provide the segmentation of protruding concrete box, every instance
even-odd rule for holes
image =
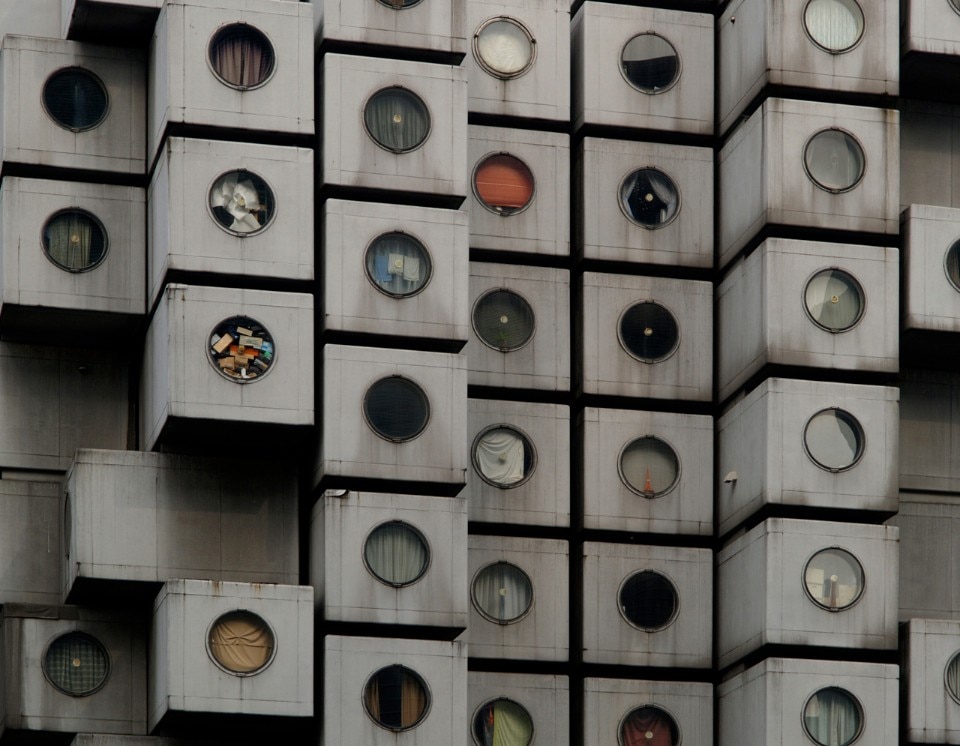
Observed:
[[[850,26],[836,22],[834,34],[818,31],[842,46],[853,43],[839,53],[815,42],[805,21],[809,5],[803,0],[776,2],[769,0],[738,0],[727,5],[718,23],[719,65],[720,131],[728,130],[764,87],[776,86],[892,96],[899,92],[898,37],[898,14],[895,7],[884,3],[861,3],[858,8],[863,13],[859,37],[854,39],[856,19],[850,11]]]
[[[770,658],[734,676],[718,686],[719,706],[719,746],[769,746],[773,744],[804,744],[813,742],[805,725],[805,714],[811,715],[815,722],[824,715],[821,711],[807,712],[809,700],[817,691],[842,689],[859,704],[859,734],[855,737],[857,741],[882,746],[895,746],[899,743],[898,692],[898,667],[893,665]],[[850,711],[845,708],[835,713],[835,724]]]
[[[345,624],[374,623],[447,628],[453,638],[467,626],[468,602],[467,558],[464,549],[467,539],[467,504],[460,499],[338,490],[327,490],[313,507],[310,536],[310,575],[318,617],[325,621]],[[399,528],[421,540],[420,546],[395,538],[379,543],[373,533],[378,530],[390,531]],[[377,552],[392,552],[386,560]],[[384,561],[383,569],[375,564]]]
[[[606,409],[586,407],[578,425],[583,445],[582,492],[584,499],[583,526],[588,529],[709,536],[713,535],[713,418],[708,416]],[[665,466],[662,479],[659,471],[652,477],[651,466]],[[642,450],[649,445],[654,452]]]
[[[463,742],[463,727],[467,720],[467,646],[459,642],[448,642],[336,636],[329,635],[324,639],[323,670],[323,724],[320,746],[341,746],[345,744],[373,744],[388,743],[400,746],[446,746]],[[384,728],[374,721],[365,705],[368,695],[367,685],[377,672],[400,665],[418,676],[426,693],[425,712],[419,724],[413,729],[397,732]]]
[[[322,145],[319,181],[323,187],[351,187],[410,192],[441,196],[449,206],[458,206],[467,193],[467,79],[465,70],[452,66],[334,54],[327,54],[321,60],[320,69],[324,116],[320,141]],[[428,115],[428,131],[422,144],[410,150],[394,152],[378,144],[365,127],[365,107],[372,96],[383,89],[402,88],[416,95],[425,105]]]
[[[582,600],[584,661],[589,663],[680,668],[707,668],[711,666],[712,642],[713,559],[711,550],[706,549],[586,542],[583,547],[583,596]],[[673,588],[674,602],[672,615],[656,628],[643,628],[628,620],[623,607],[625,583],[641,572],[657,575]]]
[[[713,134],[714,22],[712,15],[654,8],[645,8],[599,2],[589,2],[581,5],[572,21],[572,116],[575,130],[586,125],[608,125],[653,130],[666,130],[704,135]],[[628,80],[625,64],[622,55],[630,41],[642,34],[653,34],[664,40],[673,48],[674,58],[658,50],[658,61],[675,67],[674,79],[665,81],[665,85],[642,90]]]
[[[64,600],[117,594],[117,586],[109,581],[129,581],[153,584],[153,593],[161,582],[180,577],[218,581],[240,581],[264,583],[297,583],[298,575],[297,479],[294,466],[273,461],[242,477],[243,490],[236,490],[237,462],[129,451],[80,450],[66,476],[61,507],[64,530],[61,586]]]
[[[906,739],[909,743],[960,744],[960,691],[958,687],[955,659],[960,650],[960,622],[913,618],[906,623],[903,679],[906,698],[904,711]]]
[[[713,286],[707,282],[585,272],[582,277],[582,307],[579,312],[578,325],[582,353],[577,363],[582,371],[583,393],[604,395],[708,401],[712,398]],[[648,338],[657,333],[658,344],[650,354],[644,354],[644,343],[638,335]],[[639,326],[631,320],[634,311],[639,311]],[[627,352],[630,342],[638,354]],[[643,326],[648,316],[652,326]],[[623,331],[632,336],[625,340]]]
[[[477,399],[468,399],[468,438],[471,458],[466,487],[461,495],[467,502],[471,521],[560,527],[570,525],[570,491],[569,487],[570,455],[569,406],[562,405]],[[491,473],[490,461],[495,467],[501,463],[509,466],[508,474]],[[508,436],[505,441],[497,440],[498,432]]]
[[[894,514],[898,504],[898,392],[896,388],[772,378],[767,379],[724,413],[717,428],[720,535],[728,533],[766,505],[776,504]]]
[[[29,603],[56,605],[60,602],[59,586],[60,544],[59,496],[60,481],[21,481],[4,477],[0,482],[0,604]]]
[[[769,519],[729,543],[717,554],[718,642],[719,666],[725,668],[765,645],[799,645],[876,650],[895,650],[897,646],[898,533],[896,527],[820,521]],[[814,556],[823,550],[842,550],[848,569],[826,576],[823,568],[840,566]]]
[[[188,441],[200,438],[204,423],[216,424],[205,447],[228,445],[231,426],[256,429],[268,426],[288,426],[290,437],[299,437],[314,421],[314,366],[313,299],[310,295],[172,284],[165,287],[146,335],[141,393],[140,446],[149,450],[167,441]],[[246,380],[221,374],[211,353],[216,328],[222,322],[238,316],[261,324],[272,338],[274,356],[262,376]]]
[[[18,163],[142,175],[145,170],[146,78],[143,53],[124,48],[103,47],[45,38],[6,35],[0,49],[0,73],[2,77],[2,159],[4,163]],[[44,105],[44,87],[50,76],[65,68],[78,68],[93,75],[106,99],[106,110],[100,123],[84,129],[72,129],[57,123],[47,112]]]
[[[577,173],[582,182],[573,186],[577,190],[581,230],[578,253],[587,259],[593,259],[704,268],[713,267],[714,197],[714,155],[712,149],[654,143],[592,138],[588,137],[582,142]],[[639,169],[653,169],[672,181],[676,189],[678,202],[674,216],[653,228],[633,219],[627,198],[632,192],[629,179]]]
[[[159,12],[163,4],[163,0],[61,0],[61,21],[63,38],[110,44],[120,38],[129,44],[131,40],[141,40],[144,46],[148,43]]]
[[[802,228],[819,228],[891,235],[898,234],[900,164],[899,151],[899,114],[893,110],[772,98],[768,100],[737,128],[719,155],[720,267],[726,266],[766,225],[786,225]],[[817,185],[808,174],[806,159],[811,138],[819,133],[840,130],[854,140],[862,152],[862,172],[852,186],[829,190]],[[851,182],[856,175],[855,156],[851,155],[851,172],[829,173],[828,185]]]
[[[210,273],[244,277],[310,281],[314,278],[313,193],[313,151],[302,148],[269,146],[236,142],[220,142],[172,137],[164,142],[148,193],[149,233],[149,297],[152,304],[171,277],[183,278],[185,273]],[[235,206],[230,214],[236,224],[245,218],[249,222],[236,229],[215,217],[211,200],[224,194],[221,177],[236,171],[246,172],[227,184],[231,200],[248,200],[256,177],[269,189],[269,203]],[[235,192],[230,185],[239,182]]]
[[[141,735],[147,734],[146,692],[147,688],[147,626],[144,620],[128,612],[94,610],[89,608],[9,604],[4,604],[0,621],[0,666],[3,695],[0,701],[0,735],[21,731],[44,731],[65,733],[81,731]],[[78,632],[87,643],[78,661],[91,664],[90,676],[71,678],[50,669],[49,648],[59,637]],[[54,686],[54,680],[71,689],[85,692],[80,696],[72,696],[61,686]],[[97,676],[100,665],[105,664],[103,676]]]
[[[317,46],[324,50],[349,49],[358,44],[382,47],[398,47],[414,50],[419,54],[448,55],[454,58],[463,58],[468,46],[466,35],[466,0],[443,0],[437,3],[415,3],[407,7],[403,3],[379,2],[353,2],[349,0],[314,0],[314,22]]]
[[[942,97],[946,87],[950,85],[956,74],[955,58],[960,52],[960,26],[958,26],[955,6],[949,2],[930,2],[926,0],[907,0],[900,5],[901,24],[900,53],[902,60],[902,76],[905,90],[921,89],[921,98]]]
[[[563,540],[472,535],[468,539],[468,558],[472,606],[468,629],[462,640],[468,642],[471,658],[552,661],[567,661],[569,656],[568,544]],[[496,580],[496,570],[503,562],[521,570],[529,582],[527,604],[513,602],[514,595],[522,596],[524,585],[511,570],[504,572],[503,587],[494,590],[505,603],[504,612],[497,617],[492,616],[485,603],[491,596],[491,579]]]
[[[168,580],[154,602],[150,649],[149,726],[152,732],[159,724],[170,724],[192,713],[254,715],[300,718],[313,716],[313,605],[311,588],[302,586],[236,583],[193,580]],[[237,642],[247,627],[221,628],[218,621],[242,611],[245,621],[255,616],[262,622],[248,638],[273,649],[244,661],[244,642]],[[232,645],[239,650],[234,656],[219,655],[214,645]],[[267,661],[257,668],[240,671],[265,657]]]
[[[554,746],[570,746],[568,711],[570,706],[569,683],[567,676],[517,673],[491,673],[471,670],[468,674],[468,705],[467,736],[462,743],[471,744],[477,740],[476,731],[477,720],[482,717],[487,706],[501,700],[509,700],[521,706],[530,717],[535,739]],[[494,738],[497,734],[496,710],[494,710]]]
[[[322,332],[348,332],[448,340],[464,342],[469,336],[468,281],[470,271],[468,219],[467,212],[379,203],[355,202],[329,199],[323,205],[323,236],[322,267],[323,297]],[[394,293],[387,283],[378,284],[379,279],[388,280],[403,272],[388,269],[385,278],[378,278],[376,260],[378,239],[399,233],[418,242],[428,257],[427,266],[420,260],[417,264],[413,284],[423,282],[421,288],[409,294]],[[370,270],[370,253],[374,255],[374,272]]]
[[[198,125],[266,131],[291,135],[306,135],[314,133],[314,113],[313,4],[270,0],[246,0],[242,5],[226,0],[165,0],[156,25],[149,55],[148,152],[151,157],[158,152],[168,125]],[[262,56],[259,72],[223,70],[229,76],[221,77],[211,56],[212,43],[223,28],[242,23],[260,33],[269,44],[273,57],[271,66]]]
[[[899,251],[891,248],[769,238],[745,258],[733,265],[718,290],[719,340],[719,399],[724,401],[767,364],[895,373],[898,369],[899,340],[897,311],[899,298]],[[843,280],[826,280],[830,272],[844,272]],[[844,307],[841,317],[831,309]]]
[[[960,208],[913,204],[903,213],[904,255],[903,305],[901,310],[904,329],[952,332],[960,331],[960,289],[951,278],[949,254],[953,246],[960,238]]]

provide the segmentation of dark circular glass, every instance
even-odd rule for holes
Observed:
[[[679,459],[673,448],[663,440],[653,436],[645,436],[632,441],[621,452],[619,460],[619,468],[621,479],[631,491],[648,498],[660,497],[673,489],[679,479],[680,467]]]
[[[276,645],[273,632],[268,623],[261,617],[248,611],[236,610],[222,615],[212,624],[208,636],[208,651],[215,662],[228,672],[238,675],[253,675],[265,669],[272,661]]]
[[[517,293],[504,289],[498,289],[485,294],[476,302],[473,312],[473,327],[479,339],[492,348],[505,352],[516,350],[526,345],[535,333],[535,317],[533,309],[526,300]]]
[[[804,731],[818,746],[847,746],[852,743],[860,736],[863,725],[863,713],[859,703],[848,691],[835,687],[828,687],[815,692],[805,704],[803,716]]]
[[[532,476],[536,463],[535,450],[525,435],[517,429],[507,425],[497,425],[483,430],[477,437],[473,445],[473,463],[478,475],[486,482],[499,488],[510,488],[522,485]]]
[[[432,271],[432,266],[429,254],[422,243],[410,235],[398,232],[391,232],[377,237],[368,247],[365,254],[365,264],[367,276],[377,289],[395,298],[403,298],[415,295],[424,289],[429,281]]]
[[[855,187],[862,179],[865,169],[865,155],[858,141],[848,132],[838,129],[827,129],[816,133],[808,141],[804,150],[804,163],[807,174],[818,187],[833,193],[845,192]]]
[[[396,10],[403,10],[418,5],[423,0],[378,0],[379,3]]]
[[[234,316],[222,321],[213,328],[208,341],[208,352],[209,358],[215,369],[226,378],[237,383],[249,383],[260,379],[270,371],[275,363],[276,349],[272,335],[264,326],[254,319],[244,316]]]
[[[621,54],[621,68],[625,78],[636,88],[644,93],[651,94],[662,92],[676,83],[680,73],[680,59],[674,46],[663,37],[652,33],[644,33],[633,37],[625,46]]]
[[[677,746],[680,742],[679,728],[673,717],[661,708],[650,705],[644,705],[633,710],[625,717],[620,726],[619,733],[619,746],[639,746],[644,743],[653,746]]]
[[[533,174],[523,161],[511,154],[499,153],[488,156],[477,165],[473,179],[475,194],[482,205],[489,210],[503,216],[515,215],[527,208],[533,199],[535,187]]]
[[[100,689],[106,681],[109,671],[109,660],[107,652],[101,643],[94,638],[81,632],[69,632],[53,640],[47,649],[43,661],[43,670],[48,680],[55,688],[68,695],[77,697],[89,695]]]
[[[364,560],[373,575],[383,583],[396,587],[412,584],[422,577],[428,567],[430,555],[426,542],[420,533],[407,524],[399,521],[392,521],[378,525],[368,536],[364,545]]]
[[[653,571],[645,570],[636,573],[628,578],[621,586],[619,594],[619,608],[624,618],[634,626],[647,631],[656,631],[670,625],[678,609],[678,598],[676,590],[671,581],[661,574]]]
[[[78,67],[71,67],[56,71],[48,78],[43,87],[42,98],[46,112],[61,127],[77,132],[93,129],[101,123],[106,116],[108,108],[108,98],[106,90],[99,78],[89,71]]]
[[[862,37],[865,25],[863,11],[855,0],[809,0],[804,10],[803,22],[807,33],[816,45],[829,52],[837,54],[845,52],[855,47]]]
[[[834,547],[821,550],[811,557],[804,570],[804,583],[807,594],[817,605],[832,611],[837,611],[851,607],[858,601],[863,592],[865,578],[863,568],[855,556],[844,549]]]
[[[93,214],[80,209],[72,208],[57,212],[47,220],[43,228],[41,240],[45,255],[58,267],[68,272],[83,272],[93,269],[103,261],[107,252],[107,238],[105,228]]]
[[[212,38],[208,51],[208,59],[211,67],[218,79],[228,86],[242,90],[257,88],[265,84],[275,71],[276,59],[274,48],[265,34],[255,27],[245,23],[236,23],[220,28]]]
[[[653,363],[669,357],[675,350],[679,342],[679,328],[674,317],[664,306],[652,301],[645,301],[629,307],[621,318],[619,325],[619,335],[623,346],[631,355],[644,362]]]
[[[945,669],[944,676],[946,689],[953,700],[960,704],[960,652],[956,652],[950,659]]]
[[[658,169],[646,167],[636,170],[626,177],[620,187],[620,203],[622,209],[629,219],[645,228],[654,229],[667,225],[676,217],[680,206],[680,196],[678,188],[670,176]]]
[[[430,705],[429,693],[425,683],[418,673],[402,665],[393,665],[381,669],[371,676],[364,688],[363,698],[365,710],[370,718],[381,727],[397,732],[412,729],[421,723],[426,716]]]
[[[945,259],[945,270],[948,278],[954,288],[960,291],[960,238],[951,245],[946,254]]]
[[[854,327],[861,319],[864,309],[864,292],[854,277],[845,271],[837,269],[825,269],[815,274],[807,283],[804,294],[804,302],[810,318],[821,328],[834,332],[842,332]]]
[[[370,386],[365,395],[363,402],[363,410],[367,422],[377,435],[385,439],[397,442],[409,441],[421,434],[426,427],[429,417],[429,403],[426,395],[422,388],[411,380],[398,376],[391,376],[379,380]]]
[[[418,148],[428,137],[430,130],[430,118],[428,109],[421,98],[409,90],[399,87],[390,87],[378,91],[367,102],[364,108],[364,121],[367,131],[374,141],[384,148],[396,153],[405,153]]]
[[[481,569],[474,578],[471,588],[471,593],[474,604],[480,614],[489,620],[501,624],[506,624],[520,620],[528,613],[533,603],[533,586],[528,576],[522,569],[508,562],[496,562]]]
[[[525,26],[513,18],[502,17],[488,20],[479,28],[474,37],[474,53],[478,63],[483,70],[492,76],[503,79],[512,79],[520,76],[528,70],[534,62],[536,46],[532,36]]]
[[[533,742],[534,730],[533,720],[525,708],[515,701],[505,698],[499,698],[484,704],[476,713],[473,719],[473,736],[476,743],[483,746],[528,746]]]
[[[274,217],[275,209],[274,195],[268,184],[258,175],[245,170],[235,170],[221,175],[212,185],[209,195],[209,207],[218,226],[231,233],[242,236],[255,234],[265,229]]]
[[[864,442],[863,432],[859,422],[850,413],[840,409],[825,409],[812,416],[805,427],[804,442],[807,453],[818,466],[830,471],[840,471],[850,468],[856,464],[862,455]]]

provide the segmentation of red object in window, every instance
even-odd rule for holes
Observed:
[[[623,746],[674,746],[674,737],[669,717],[653,708],[642,708],[630,714],[622,725]]]
[[[532,198],[534,189],[534,181],[532,173],[524,163],[514,156],[503,154],[489,156],[477,167],[474,179],[478,196],[486,205],[495,209],[517,210],[526,206]]]

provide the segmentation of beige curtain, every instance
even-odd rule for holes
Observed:
[[[210,633],[210,648],[216,660],[228,670],[239,673],[254,671],[264,666],[270,658],[273,647],[273,638],[269,628],[265,622],[251,615],[243,615],[221,620],[216,623]]]
[[[51,258],[62,266],[72,269],[81,269],[89,266],[93,228],[90,220],[83,215],[75,214],[64,214],[51,221],[46,230],[48,252]]]
[[[375,675],[366,688],[366,703],[368,711],[374,719],[380,720],[380,693],[379,678]]]
[[[229,35],[217,43],[212,51],[212,63],[217,72],[223,79],[236,86],[250,87],[261,83],[269,75],[272,56],[264,47],[262,41],[254,37],[245,37],[241,35]]]
[[[480,472],[488,479],[500,485],[510,485],[521,481],[525,475],[525,446],[522,436],[506,428],[499,428],[487,432],[477,441],[475,455]]]
[[[423,714],[426,704],[425,692],[419,683],[411,676],[407,675],[403,678],[401,700],[401,723],[404,728],[410,727],[416,723]]]

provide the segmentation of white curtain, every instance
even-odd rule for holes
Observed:
[[[810,0],[805,13],[805,22],[809,33],[819,44],[828,49],[840,51],[848,48],[856,43],[862,31],[863,19],[859,9],[852,4],[852,0]]]
[[[211,206],[223,208],[233,221],[224,227],[239,233],[249,233],[259,230],[267,220],[266,208],[261,202],[259,192],[251,179],[241,177],[239,173],[234,172],[224,176],[214,187],[210,196]]]
[[[428,115],[424,106],[410,93],[401,89],[387,89],[376,94],[367,102],[364,115],[366,124],[374,138],[385,147],[400,152],[410,150],[418,146],[426,138],[428,127]]]
[[[517,433],[506,428],[497,428],[489,431],[478,439],[475,449],[475,454],[479,470],[488,479],[498,484],[505,485],[515,484],[525,477],[525,444],[523,438]]]
[[[393,295],[405,295],[415,292],[425,283],[429,268],[424,253],[417,244],[408,237],[401,234],[387,234],[379,238],[368,250],[366,259],[368,272],[377,285]]]
[[[807,730],[816,742],[822,746],[846,746],[856,737],[860,726],[860,715],[858,707],[850,695],[839,689],[825,689],[816,693],[809,701],[805,710],[804,719]]]
[[[475,599],[478,605],[488,616],[501,621],[510,621],[524,614],[529,607],[532,600],[532,588],[526,575],[519,568],[501,561],[484,569],[475,579],[473,589]]]
[[[368,537],[364,550],[367,563],[377,576],[386,582],[393,584],[403,584],[412,582],[420,576],[427,563],[427,548],[418,535],[402,523],[383,524]]]
[[[526,68],[531,58],[531,46],[530,41],[524,31],[515,24],[507,21],[496,21],[483,28],[477,39],[477,50],[480,57],[487,66],[504,75],[515,75]]]
[[[93,226],[91,221],[85,216],[75,213],[66,213],[57,217],[48,224],[46,231],[48,253],[53,260],[65,267],[72,269],[82,269],[90,265],[93,231]]]
[[[805,294],[807,307],[814,319],[824,326],[833,329],[846,329],[856,321],[860,313],[861,305],[860,294],[854,285],[844,275],[834,271],[827,271],[814,276],[807,286]]]
[[[841,469],[851,465],[857,458],[859,451],[859,438],[857,432],[845,418],[837,415],[834,409],[818,414],[809,421],[806,429],[805,440],[810,453],[817,462],[828,468]]]

